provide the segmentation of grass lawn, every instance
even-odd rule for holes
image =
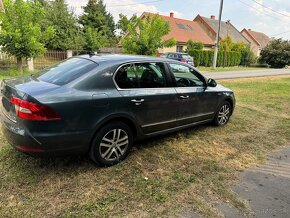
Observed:
[[[21,74],[16,70],[0,70],[0,80],[1,80],[13,77],[21,76]],[[30,74],[34,73],[33,72],[26,70],[24,70],[22,74],[23,75]]]
[[[215,207],[217,202],[227,202],[243,212],[248,213],[247,205],[232,192],[229,187],[237,180],[239,172],[264,160],[267,153],[281,146],[289,145],[290,137],[290,76],[258,78],[219,81],[236,92],[237,106],[235,112],[230,122],[226,127],[218,128],[208,125],[193,128],[138,144],[133,150],[127,160],[113,167],[107,168],[98,168],[86,157],[55,159],[37,159],[27,156],[12,149],[1,136],[0,155],[0,213],[2,217],[169,217],[175,217],[183,211],[194,210],[206,217],[217,217],[222,216]]]
[[[224,72],[235,71],[239,71],[256,70],[265,70],[272,69],[274,68],[257,67],[244,67],[240,66],[230,67],[218,67],[214,70],[210,67],[199,66],[199,67],[196,68],[199,70],[199,71],[205,73],[203,72],[208,72],[212,73],[217,72]]]

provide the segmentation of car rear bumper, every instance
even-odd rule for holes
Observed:
[[[32,134],[24,127],[15,123],[5,116],[6,115],[1,114],[2,132],[8,143],[18,150],[33,156],[45,157],[43,156],[63,156],[75,154],[79,154],[79,155],[87,153],[89,149],[90,142],[87,131],[81,132],[77,132],[49,133],[51,134],[43,133],[37,133],[37,137]]]

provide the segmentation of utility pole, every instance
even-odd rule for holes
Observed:
[[[221,21],[223,6],[223,0],[221,0],[220,5],[219,15],[218,26],[218,32],[217,30],[215,45],[214,56],[212,69],[216,69],[217,60],[218,50],[219,40],[221,25]]]

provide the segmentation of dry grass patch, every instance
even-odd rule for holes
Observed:
[[[127,160],[113,167],[107,168],[96,168],[92,162],[85,157],[73,157],[61,159],[36,159],[17,152],[8,146],[5,141],[1,138],[0,153],[0,214],[4,217],[169,217],[176,217],[183,210],[192,209],[207,217],[213,217],[222,216],[215,207],[216,202],[227,202],[243,212],[247,212],[247,207],[242,199],[238,198],[229,188],[237,178],[238,172],[263,160],[268,152],[279,146],[285,145],[290,139],[290,120],[289,116],[290,100],[290,77],[276,77],[272,78],[245,79],[220,81],[235,90],[237,101],[237,107],[231,121],[226,127],[218,128],[206,125],[186,130],[173,134],[149,140],[136,146]]]

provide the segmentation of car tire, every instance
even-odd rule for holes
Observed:
[[[224,126],[228,123],[230,118],[232,114],[232,108],[231,104],[227,101],[225,101],[219,106],[214,119],[213,122],[215,126]]]
[[[133,143],[133,136],[132,131],[129,126],[122,122],[112,122],[102,127],[97,133],[92,141],[90,152],[90,156],[93,161],[99,166],[111,166],[116,164],[125,159],[129,153],[132,147]]]

